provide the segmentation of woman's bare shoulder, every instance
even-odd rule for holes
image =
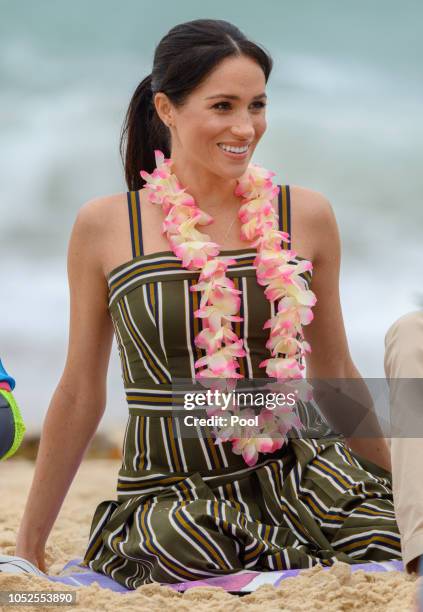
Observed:
[[[296,185],[290,185],[291,207],[291,220],[294,250],[315,262],[320,259],[322,252],[327,251],[327,244],[328,236],[336,234],[337,228],[335,216],[331,205],[327,197],[321,192],[308,188]]]
[[[97,228],[107,225],[114,220],[115,216],[121,213],[122,204],[126,202],[126,192],[100,196],[88,200],[78,209],[77,216],[82,220]]]
[[[297,212],[306,216],[314,220],[325,218],[333,210],[329,200],[323,193],[309,188],[297,185],[290,185],[291,202],[291,206],[296,208]]]
[[[82,204],[78,210],[71,234],[70,245],[76,247],[79,257],[92,263],[93,267],[104,270],[105,263],[107,254],[113,244],[117,247],[116,240],[120,235],[127,216],[126,203],[126,192],[96,197],[89,200]]]

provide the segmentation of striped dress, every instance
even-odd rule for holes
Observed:
[[[330,436],[314,439],[292,439],[274,454],[260,454],[256,466],[248,467],[242,457],[233,453],[230,442],[215,444],[211,436],[184,437],[180,435],[178,421],[173,418],[172,380],[195,378],[194,362],[206,353],[193,343],[202,323],[193,313],[199,306],[200,293],[189,290],[198,280],[199,272],[186,270],[171,250],[144,256],[138,192],[128,192],[128,209],[134,259],[115,268],[109,275],[109,307],[121,361],[122,375],[129,412],[123,444],[123,456],[117,484],[117,499],[103,501],[97,507],[93,516],[88,544],[82,564],[111,577],[131,590],[150,582],[172,583],[238,572],[243,569],[272,570],[307,568],[316,564],[331,565],[336,559],[349,563],[400,559],[400,539],[394,514],[390,474],[352,453],[339,437]],[[264,297],[264,288],[257,283],[253,261],[257,250],[248,248],[220,252],[235,259],[226,272],[241,292],[241,321],[233,324],[234,331],[244,342],[246,356],[239,359],[239,372],[250,379],[267,377],[258,363],[270,356],[266,344],[269,331],[262,326],[275,312],[275,306]],[[281,186],[278,207],[280,229],[291,233],[289,186]],[[311,272],[302,274],[311,287]]]

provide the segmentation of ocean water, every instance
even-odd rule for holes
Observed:
[[[422,269],[423,183],[421,168],[423,140],[421,61],[423,57],[421,30],[423,6],[420,2],[360,1],[351,5],[327,0],[312,2],[215,2],[201,5],[190,0],[183,3],[123,0],[119,3],[94,0],[54,3],[47,0],[12,2],[0,0],[0,169],[1,245],[0,354],[5,366],[17,380],[15,395],[30,428],[39,428],[63,369],[67,350],[69,311],[66,260],[67,246],[76,211],[88,198],[126,190],[118,150],[120,128],[132,91],[150,70],[155,46],[173,24],[204,17],[230,20],[270,51],[276,63],[268,85],[268,127],[253,160],[275,171],[278,182],[307,186],[326,194],[335,211],[342,243],[340,294],[344,321],[353,361],[364,377],[383,377],[384,334],[395,319],[423,305]],[[100,426],[123,422],[127,416],[115,342],[109,369],[107,409]]]

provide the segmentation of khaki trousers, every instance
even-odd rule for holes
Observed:
[[[391,444],[392,477],[393,495],[397,522],[401,536],[401,541],[403,560],[405,566],[418,556],[423,555],[423,436],[419,433],[420,437],[415,438],[403,437],[392,438]],[[389,379],[408,378],[423,378],[423,310],[406,314],[396,321],[389,329],[385,337],[385,356],[384,360],[385,374],[389,384]],[[391,397],[391,410],[405,410],[403,401],[401,406],[401,398],[397,392],[397,397]],[[413,402],[414,406],[421,406],[421,417],[423,421],[423,397],[414,397]],[[391,381],[390,390],[395,389],[395,382]],[[418,427],[420,433],[423,429],[423,425]]]

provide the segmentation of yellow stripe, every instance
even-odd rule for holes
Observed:
[[[125,276],[111,284],[111,290],[113,291],[128,280],[137,275],[141,273],[139,268],[135,268],[135,269],[129,272]],[[164,268],[170,268],[170,266],[175,266],[175,263],[161,262],[163,263],[159,263],[151,264],[147,266],[143,265],[141,269],[143,273],[147,271],[152,270]],[[170,271],[173,272],[174,270]]]
[[[282,488],[282,483],[281,478],[280,471],[278,468],[276,463],[274,462],[272,462],[269,466],[270,468],[274,473],[275,480],[278,486],[279,492]]]
[[[287,189],[286,185],[282,186],[281,185],[282,203],[282,231],[287,232],[288,232],[288,221],[287,198]],[[284,248],[289,248],[290,244],[284,241],[283,242]]]
[[[236,500],[234,494],[233,495],[232,483],[226,483],[225,486],[227,493],[229,501],[232,502],[238,512],[241,512],[241,507],[240,503]],[[242,520],[243,514],[241,517],[241,522]]]
[[[217,454],[216,447],[216,446],[213,442],[210,436],[208,436],[204,439],[206,439],[209,449],[213,458],[214,463],[214,467],[218,469],[222,467]]]
[[[346,447],[345,447],[342,449],[352,467],[358,468],[357,467],[357,466],[354,462],[352,458],[350,453]]]
[[[214,501],[212,505],[213,509],[214,516],[216,520],[216,525],[218,520],[222,522],[223,531],[224,529],[225,533],[228,529],[228,522],[224,519],[219,516],[218,507],[218,502]]]
[[[197,276],[193,276],[194,282],[198,282],[199,271],[190,271],[183,268],[181,260],[175,262],[154,263],[149,265],[144,265],[141,261],[138,267],[130,271],[123,277],[111,283],[109,289],[110,296],[123,284],[135,276],[140,275],[140,279],[144,273],[153,270],[169,269],[170,273],[173,273],[182,270],[185,272],[190,272]],[[247,260],[233,264],[233,266],[247,266],[253,264],[254,258]],[[230,272],[230,267],[228,267],[228,277],[233,278]],[[132,264],[134,260],[130,260],[127,264]]]
[[[99,548],[99,545],[102,541],[102,532],[101,530],[95,541],[90,547],[88,551],[86,553],[84,559],[84,563],[87,564],[97,552]]]
[[[167,379],[165,375],[157,366],[153,356],[150,355],[149,350],[141,338],[138,334],[129,318],[128,310],[126,305],[123,300],[121,304],[122,307],[123,315],[129,329],[131,330],[132,334],[130,334],[131,339],[141,350],[144,356],[149,364],[151,368],[161,380],[161,382],[166,383]]]
[[[250,551],[244,555],[244,561],[248,561],[256,555],[261,553],[262,552],[264,548],[264,544],[262,542],[258,541],[257,545]]]
[[[131,205],[132,215],[133,227],[135,246],[135,256],[139,256],[140,254],[139,238],[138,227],[138,218],[136,202],[136,194],[135,190],[130,192]]]
[[[141,418],[143,419],[139,419],[140,426],[139,429],[139,444],[140,454],[138,462],[138,469],[145,468],[145,454],[144,449],[143,440],[145,429],[145,419]]]
[[[149,283],[147,288],[149,293],[150,299],[150,301],[152,305],[153,311],[153,315],[156,320],[157,317],[156,306],[154,289],[155,287],[155,283]]]
[[[175,476],[173,477],[161,478],[157,481],[151,480],[146,481],[125,483],[120,481],[118,485],[119,489],[141,488],[148,488],[152,486],[161,486],[167,484],[177,483],[182,478]]]
[[[200,319],[193,314],[194,311],[199,309],[199,307],[201,296],[198,294],[202,292],[194,292],[190,291],[190,287],[198,283],[197,279],[188,279],[188,295],[191,294],[192,298],[192,302],[193,312],[189,314],[192,315],[192,320],[194,337],[196,337],[201,330],[200,327]],[[207,354],[205,350],[198,347],[194,344],[195,361],[199,359]],[[189,298],[187,301],[189,305]]]
[[[128,560],[126,558],[122,558],[124,559],[118,557],[112,564],[108,566],[107,571],[110,572],[110,576],[113,570],[119,567],[119,565],[122,565],[123,568],[123,563]]]
[[[98,545],[102,540],[102,534],[101,531],[99,535],[86,554],[84,559],[84,563],[88,563],[97,552],[99,547]]]
[[[118,544],[124,540],[122,539],[124,539],[122,535],[116,535],[112,538],[111,543],[111,549],[117,554],[118,554],[117,547]],[[113,564],[115,562],[112,562],[112,566]],[[120,561],[122,560],[121,558]]]
[[[179,484],[179,488],[182,489],[184,495],[186,500],[182,502],[184,506],[190,501],[192,500],[191,493],[191,491],[183,481]]]
[[[180,522],[191,534],[195,539],[205,547],[218,563],[219,567],[223,569],[227,569],[227,565],[225,562],[206,539],[191,527],[191,525],[182,517],[180,513],[180,509],[175,511],[175,517],[177,517]]]
[[[302,524],[296,517],[290,509],[286,504],[282,502],[281,505],[281,509],[286,512],[286,513],[295,526],[301,534],[307,538],[308,534],[307,535],[307,531]]]
[[[400,549],[400,542],[393,541],[381,535],[373,535],[368,538],[359,542],[353,542],[347,545],[342,547],[342,550],[352,550],[355,548],[359,548],[363,546],[371,543],[377,541],[388,544],[395,548]]]
[[[198,578],[198,576],[184,569],[180,568],[173,563],[153,547],[150,541],[150,537],[144,521],[145,519],[145,514],[150,504],[150,499],[145,504],[143,509],[141,513],[141,518],[140,522],[143,535],[144,534],[146,546],[154,556],[159,558],[163,563],[172,569],[177,573],[184,575],[188,578]]]
[[[274,556],[276,560],[277,569],[279,570],[283,570],[283,566],[281,558],[281,552],[277,552]]]
[[[174,435],[172,421],[172,417],[170,416],[166,418],[168,429],[168,434],[172,451],[173,461],[174,459],[174,464],[176,467],[176,471],[181,472],[182,470],[176,448]]]
[[[130,384],[129,371],[127,367],[125,356],[124,348],[123,345],[120,340],[120,336],[116,333],[116,327],[115,329],[115,337],[116,337],[120,355],[122,368],[123,372],[124,382],[126,384]]]
[[[153,403],[172,404],[172,398],[167,397],[155,397],[153,396],[149,397],[141,395],[138,395],[134,396],[129,394],[129,391],[126,395],[128,401],[130,400],[137,401],[135,400],[142,401],[143,401],[147,403]]]
[[[334,519],[338,520],[345,521],[347,517],[342,516],[338,515],[332,515],[321,511],[320,509],[315,503],[309,494],[303,496],[307,498],[307,502],[313,509],[321,518],[330,519]]]
[[[394,515],[386,511],[380,510],[369,509],[364,507],[360,507],[355,510],[355,512],[357,512],[366,513],[382,517],[394,519]]]
[[[239,357],[237,358],[239,365],[239,370],[237,370],[244,378],[246,374],[246,362],[245,364],[246,357]],[[242,322],[235,322],[236,328],[235,334],[241,339],[241,325],[244,321]],[[232,279],[235,287],[238,291],[240,288],[240,279],[235,277]],[[243,296],[242,292],[239,296],[241,300],[240,307],[240,311],[242,305]],[[244,342],[243,345],[244,347]],[[244,319],[245,320],[245,316]]]
[[[334,469],[330,468],[319,461],[320,460],[314,459],[313,463],[319,466],[325,471],[326,471],[336,477],[345,487],[349,489],[353,488],[353,486],[340,475],[339,472],[335,471]]]
[[[268,536],[269,538],[271,528],[270,525],[266,525],[265,528],[265,532],[263,538],[263,540],[267,543],[265,544],[269,544]]]

